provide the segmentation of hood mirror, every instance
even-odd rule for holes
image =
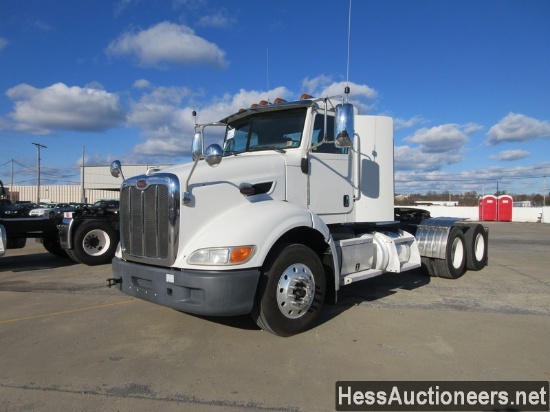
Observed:
[[[110,166],[110,172],[113,177],[117,178],[120,176],[122,176],[123,181],[124,180],[124,176],[122,172],[122,168],[121,163],[119,160],[116,160],[112,162]]]
[[[217,144],[212,144],[206,148],[204,155],[206,161],[210,166],[214,167],[220,164],[221,161],[223,156],[223,151],[219,145]]]

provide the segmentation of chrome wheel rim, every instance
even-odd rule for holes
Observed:
[[[296,319],[302,317],[309,309],[313,303],[315,290],[315,281],[311,269],[304,264],[298,263],[290,266],[285,270],[278,281],[277,292],[276,296],[279,309],[284,316],[291,319]]]

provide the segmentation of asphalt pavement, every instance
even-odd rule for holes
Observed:
[[[285,339],[259,330],[250,317],[212,318],[193,316],[126,296],[106,285],[112,271],[110,265],[90,267],[51,255],[32,239],[23,250],[9,250],[0,262],[0,411],[335,411],[335,381],[421,380],[440,381],[549,381],[550,373],[550,225],[531,223],[489,223],[489,266],[478,272],[468,272],[457,280],[425,277],[419,269],[401,274],[388,274],[344,287],[337,305],[326,306],[318,326],[308,332]]]

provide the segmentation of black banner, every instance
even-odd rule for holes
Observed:
[[[491,411],[499,410],[520,411],[549,411],[549,381],[416,381],[337,381],[336,386],[336,397],[335,402],[337,411]]]

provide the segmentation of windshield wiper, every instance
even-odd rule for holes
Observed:
[[[286,153],[286,152],[283,148],[275,146],[255,146],[250,148],[247,150],[251,152],[255,151],[270,150],[274,150],[280,153]]]

